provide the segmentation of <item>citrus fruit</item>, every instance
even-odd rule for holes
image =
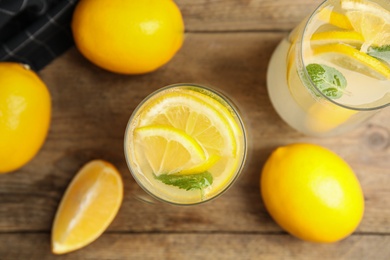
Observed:
[[[363,35],[368,46],[372,45],[376,46],[380,46],[389,44],[390,40],[390,12],[380,5],[379,4],[364,0],[341,0],[341,7],[346,11],[346,15],[350,21],[352,25],[355,30]]]
[[[172,174],[179,173],[181,170],[190,168],[198,165],[205,161],[206,161],[206,154],[196,140],[181,130],[166,126],[146,126],[137,128],[134,131],[135,155],[138,161],[147,160],[146,165],[150,166],[153,173],[157,176],[164,174]]]
[[[364,43],[364,39],[362,35],[361,34],[354,31],[326,31],[324,32],[317,32],[313,34],[311,38],[311,42],[310,42],[312,46],[323,45],[329,44],[342,43],[351,45],[359,47]]]
[[[184,25],[181,12],[173,0],[151,0],[147,1],[129,0],[125,1],[119,0],[82,0],[77,4],[72,21],[72,29],[76,46],[85,57],[98,66],[113,72],[125,74],[139,74],[153,71],[167,63],[181,47],[184,39]]]
[[[350,166],[339,156],[333,152],[321,146],[305,143],[297,143],[280,147],[273,151],[263,167],[260,181],[262,197],[266,208],[275,221],[285,230],[294,236],[307,241],[325,243],[331,243],[342,239],[353,233],[361,221],[364,210],[364,198],[359,182]]]
[[[237,151],[237,143],[230,122],[225,118],[230,115],[217,110],[211,105],[203,99],[183,92],[172,92],[163,95],[148,104],[140,116],[139,126],[154,125],[164,125],[173,127],[184,131],[195,139],[202,145],[207,152],[207,156],[215,154],[221,156],[227,155],[230,156],[235,156]]]
[[[364,74],[381,80],[390,79],[390,67],[383,62],[365,53],[354,48],[354,47],[343,44],[338,43],[336,44],[329,44],[318,46],[313,48],[313,54],[317,56],[321,55],[321,58],[328,60],[344,68],[359,72]]]
[[[338,12],[334,11],[330,8],[324,8],[318,13],[318,18],[323,21],[335,26],[341,28],[341,29],[352,30],[353,28],[348,18],[344,15]]]
[[[52,251],[56,254],[64,254],[82,248],[95,240],[102,234],[112,221],[116,215],[120,207],[123,196],[123,185],[121,177],[116,168],[111,164],[102,160],[93,160],[82,167],[73,179],[67,189],[61,201],[56,214],[52,229]]]
[[[49,129],[51,112],[51,99],[49,91],[37,74],[25,66],[17,63],[5,62],[0,62],[0,173],[5,173],[17,170],[26,164],[36,155],[43,144]]]

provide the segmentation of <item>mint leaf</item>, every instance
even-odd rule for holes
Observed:
[[[212,174],[206,171],[206,172],[195,174],[184,175],[164,174],[157,176],[154,177],[158,180],[159,180],[165,184],[175,186],[181,189],[190,190],[198,189],[202,191],[203,191],[203,189],[209,186],[213,183],[213,178]]]
[[[370,47],[368,50],[367,54],[373,57],[385,62],[390,65],[390,45],[383,45],[385,46],[377,47]]]
[[[341,72],[334,68],[326,65],[313,63],[306,66],[306,69],[312,81],[321,92],[326,96],[333,99],[337,99],[341,97],[345,93],[345,89],[347,85],[347,81]]]

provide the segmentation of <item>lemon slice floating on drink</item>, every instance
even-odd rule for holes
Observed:
[[[238,125],[235,120],[233,115],[234,113],[233,111],[228,109],[229,105],[223,99],[218,97],[215,95],[213,95],[201,92],[191,89],[184,89],[183,92],[196,97],[207,103],[212,106],[215,110],[219,111],[221,116],[223,116],[228,122],[231,128],[236,136],[240,136],[243,134],[242,130]]]
[[[335,43],[343,43],[359,47],[364,44],[364,38],[360,33],[353,31],[327,31],[323,32],[318,32],[313,34],[310,41],[311,45],[314,46],[330,44]]]
[[[390,67],[389,67],[379,60],[370,56],[365,53],[358,50],[350,46],[343,44],[328,44],[313,48],[313,54],[319,56],[320,54],[322,59],[328,60],[345,68],[352,70],[357,71],[364,74],[381,80],[390,79]]]
[[[147,160],[146,164],[150,166],[152,173],[158,176],[162,174],[175,174],[185,169],[197,166],[206,160],[206,154],[202,148],[195,139],[181,130],[166,126],[146,126],[135,129],[135,155],[138,161]]]
[[[340,28],[343,29],[352,30],[353,28],[348,18],[344,15],[335,11],[334,11],[330,8],[323,8],[319,13],[318,18],[323,21]]]
[[[140,116],[139,126],[154,125],[164,125],[173,127],[184,131],[199,142],[210,156],[214,154],[221,156],[236,156],[237,150],[237,144],[232,127],[226,117],[226,113],[217,110],[211,105],[198,97],[181,92],[171,92],[151,102]]]
[[[388,11],[380,5],[375,3],[363,0],[341,0],[341,7],[346,11],[346,15],[349,19],[354,29],[358,32],[362,34],[366,42],[367,46],[373,45],[376,46],[381,46],[390,44],[390,12]]]

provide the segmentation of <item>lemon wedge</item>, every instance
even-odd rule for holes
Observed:
[[[359,72],[377,79],[383,80],[390,79],[390,68],[384,63],[375,58],[372,57],[348,45],[342,44],[328,44],[326,45],[318,46],[312,49],[314,55],[319,56],[324,59],[332,62],[338,65],[347,69]]]
[[[235,157],[237,153],[237,144],[232,127],[226,118],[227,114],[223,110],[219,111],[209,103],[193,95],[181,92],[170,92],[150,102],[140,115],[139,126],[158,125],[170,126],[183,131],[196,140],[207,152],[207,156],[215,155],[222,156],[231,156]]]
[[[386,45],[390,43],[390,11],[387,10],[380,5],[375,3],[363,0],[341,0],[341,7],[346,11],[346,15],[350,21],[354,29],[361,34],[364,38],[366,42],[365,47],[362,51],[366,51],[367,47],[372,45],[377,46],[381,46]]]
[[[195,167],[206,162],[206,154],[202,148],[195,139],[184,132],[184,131],[167,126],[146,126],[137,128],[134,131],[134,135],[135,155],[138,162],[144,165],[148,164],[153,174],[157,176],[164,174],[175,174],[179,173],[183,170]]]
[[[52,229],[52,252],[56,254],[64,254],[82,248],[95,240],[102,234],[112,221],[116,215],[122,202],[123,194],[123,185],[121,177],[116,168],[111,164],[105,161],[99,160],[95,160],[88,163],[80,169],[68,187],[61,201],[58,209],[56,213]]]
[[[343,43],[359,47],[364,44],[364,38],[360,33],[353,31],[327,31],[323,32],[318,32],[313,34],[310,42],[312,46],[324,45],[328,44],[337,43]]]

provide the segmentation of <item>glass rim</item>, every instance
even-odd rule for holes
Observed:
[[[298,54],[299,62],[301,66],[304,73],[305,80],[307,80],[314,89],[319,93],[321,97],[330,102],[336,105],[350,110],[361,111],[373,111],[382,109],[390,105],[390,101],[382,105],[375,106],[369,107],[359,107],[348,105],[343,104],[336,101],[330,98],[323,94],[323,93],[312,80],[305,66],[303,54],[303,45],[307,30],[309,24],[317,13],[329,3],[333,2],[335,0],[324,0],[321,4],[317,6],[315,10],[311,13],[304,25],[301,35],[299,39]],[[301,80],[303,85],[305,85],[304,81],[301,75],[299,75],[300,80]]]
[[[177,83],[169,85],[160,88],[154,91],[149,94],[136,106],[131,115],[127,123],[124,135],[124,151],[126,163],[131,174],[133,178],[140,187],[149,195],[154,199],[158,201],[177,206],[193,206],[203,204],[211,201],[217,198],[223,194],[229,189],[230,189],[237,180],[241,174],[244,168],[248,155],[248,144],[246,128],[241,115],[237,106],[228,96],[221,91],[210,87],[199,84],[193,83]],[[239,127],[242,129],[243,135],[243,153],[242,158],[240,161],[240,165],[238,166],[234,175],[231,179],[229,184],[222,189],[215,195],[207,199],[192,203],[181,203],[164,199],[155,194],[143,185],[134,172],[133,168],[130,162],[130,156],[127,150],[128,136],[130,130],[131,124],[135,116],[140,109],[149,99],[162,92],[169,89],[176,88],[178,87],[193,87],[207,90],[221,98],[227,103],[234,113],[239,123]]]

